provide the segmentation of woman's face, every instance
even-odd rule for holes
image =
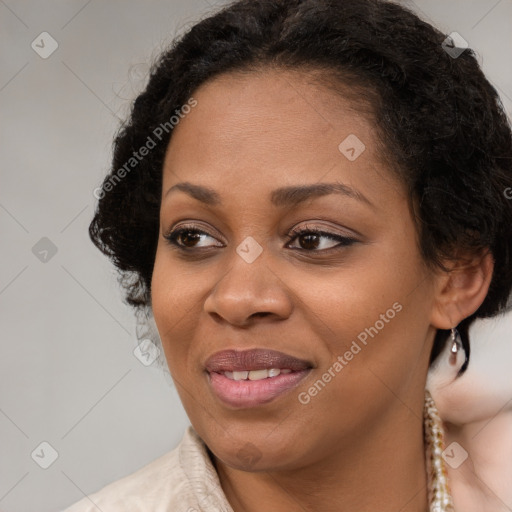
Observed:
[[[428,274],[418,251],[416,233],[404,188],[381,161],[371,120],[351,110],[349,102],[296,72],[268,71],[263,73],[227,74],[201,86],[193,95],[197,103],[175,128],[164,163],[160,231],[152,284],[152,305],[169,368],[191,423],[216,456],[229,466],[253,470],[295,468],[335,456],[336,452],[357,445],[383,424],[400,425],[400,417],[420,424],[428,360],[434,333],[430,318],[434,307],[433,277]],[[174,233],[174,246],[164,237]]]

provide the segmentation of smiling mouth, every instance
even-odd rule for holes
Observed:
[[[261,349],[253,349],[244,351],[228,350],[216,353],[206,361],[205,366],[209,385],[214,394],[221,402],[234,408],[245,408],[258,406],[270,402],[296,387],[310,372],[314,368],[311,363],[277,351]]]

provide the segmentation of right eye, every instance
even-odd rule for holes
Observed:
[[[206,244],[200,245],[207,238],[215,239],[213,236],[198,228],[193,226],[183,226],[165,235],[164,237],[169,243],[178,248],[185,251],[188,251],[192,249],[204,247],[211,247],[213,244]],[[222,245],[213,245],[213,246],[222,247]]]

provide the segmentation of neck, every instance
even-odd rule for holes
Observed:
[[[360,512],[397,512],[427,512],[428,506],[422,407],[415,407],[415,414],[400,402],[395,400],[396,406],[370,428],[353,436],[336,451],[332,450],[328,457],[307,466],[287,471],[264,471],[256,473],[244,472],[225,465],[216,457],[215,463],[221,484],[227,498],[235,512],[259,512],[266,509],[277,512],[306,511],[338,512],[342,510],[356,510]]]

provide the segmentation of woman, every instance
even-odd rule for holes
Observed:
[[[462,375],[469,361],[469,326],[477,318],[494,316],[504,308],[512,284],[512,208],[505,192],[512,179],[512,133],[496,92],[485,78],[470,49],[458,48],[455,42],[399,5],[378,0],[241,0],[199,23],[164,53],[154,67],[145,91],[135,101],[130,119],[116,138],[112,170],[105,179],[90,233],[93,241],[121,270],[128,303],[155,321],[170,371],[192,425],[177,448],[146,467],[76,504],[68,511],[249,511],[454,511],[443,455],[442,426],[433,400],[425,388],[429,366],[448,345],[450,357],[465,353]]]

